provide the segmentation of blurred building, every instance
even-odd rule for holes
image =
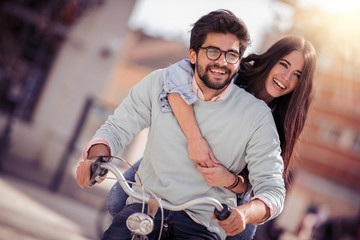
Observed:
[[[87,1],[78,0],[58,1],[22,1],[4,1],[0,2],[1,24],[1,49],[0,72],[1,109],[0,122],[2,132],[1,139],[9,145],[7,151],[11,155],[5,159],[1,155],[1,164],[4,168],[7,162],[18,159],[32,166],[36,166],[40,169],[45,169],[49,174],[43,181],[47,182],[52,173],[60,166],[61,157],[68,147],[71,140],[84,107],[87,98],[100,98],[102,95],[123,47],[123,40],[128,31],[126,23],[134,5],[134,1],[103,1],[99,0]],[[6,134],[11,137],[6,140]]]
[[[132,30],[128,28],[128,20],[136,3],[132,0],[108,0],[24,1],[0,2],[1,59],[0,57],[0,137],[1,141],[0,168],[10,173],[37,178],[35,181],[56,190],[60,187],[62,179],[67,175],[73,175],[74,166],[78,160],[82,148],[99,126],[128,93],[131,87],[154,69],[165,67],[187,56],[187,47],[181,42],[172,42],[148,36],[140,30]],[[142,152],[125,152],[130,159],[138,159]],[[20,168],[26,168],[30,171],[38,171],[45,174],[26,174]]]
[[[318,58],[317,72],[314,85],[314,97],[305,128],[301,136],[301,140],[297,146],[296,156],[297,162],[294,168],[294,177],[292,187],[288,189],[287,202],[283,213],[277,220],[277,225],[281,228],[294,234],[298,234],[302,221],[312,206],[318,206],[322,221],[337,219],[338,223],[343,219],[354,219],[351,221],[359,221],[358,217],[360,212],[360,99],[360,82],[358,76],[360,64],[358,57],[360,50],[354,40],[360,38],[360,30],[356,23],[360,21],[360,14],[350,15],[342,15],[327,12],[319,7],[301,7],[300,1],[283,0],[295,9],[294,24],[288,34],[300,35],[311,41],[317,50]],[[340,232],[346,230],[339,225],[336,231]],[[294,239],[288,235],[282,239]],[[276,34],[268,39],[279,38]],[[348,237],[356,237],[350,233]],[[358,222],[356,226],[360,226]]]

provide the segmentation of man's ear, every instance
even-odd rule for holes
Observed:
[[[196,63],[197,54],[196,53],[193,49],[190,49],[188,53],[189,57],[191,63],[194,64]]]

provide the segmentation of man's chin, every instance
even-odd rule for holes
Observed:
[[[213,81],[208,84],[211,86],[207,86],[210,88],[216,90],[220,90],[226,87],[231,81],[230,81],[227,79],[214,79]]]
[[[200,76],[199,76],[201,81],[202,81],[207,88],[215,90],[221,90],[227,86],[231,81],[231,79],[227,78],[230,76],[227,74],[219,76],[214,76],[214,74],[208,73],[208,74]]]
[[[219,85],[221,84],[204,84],[209,88],[215,90],[221,90],[228,86],[228,84],[224,85],[224,84]]]

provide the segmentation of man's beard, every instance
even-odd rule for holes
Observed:
[[[235,74],[235,73],[229,76],[226,80],[222,82],[218,81],[211,81],[209,78],[208,72],[210,71],[210,68],[215,67],[223,70],[227,73],[231,73],[231,70],[225,67],[219,67],[219,66],[215,64],[211,65],[207,65],[205,69],[200,66],[197,64],[196,66],[198,75],[200,79],[201,79],[205,86],[209,88],[209,89],[220,90],[227,86],[231,81]]]

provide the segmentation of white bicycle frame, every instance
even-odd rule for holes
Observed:
[[[142,193],[136,192],[129,186],[128,181],[121,172],[115,165],[110,162],[103,161],[103,157],[108,157],[106,156],[100,156],[92,166],[92,176],[89,185],[92,185],[99,181],[108,171],[112,172],[121,186],[124,191],[130,196],[143,202],[143,204],[148,203],[152,200],[158,201],[158,206],[161,210],[163,215],[163,208],[173,211],[181,211],[186,209],[194,205],[201,204],[207,204],[211,205],[215,207],[215,215],[219,220],[223,220],[227,218],[231,213],[230,208],[225,204],[221,204],[217,199],[209,197],[200,197],[189,201],[182,204],[173,204],[165,200],[159,198],[155,195],[148,191],[146,191],[152,194],[145,193],[145,189],[141,186],[144,191]],[[143,213],[135,213],[130,215],[127,221],[127,226],[133,233],[138,235],[145,236],[150,233],[153,229],[153,221],[151,217],[147,214]],[[163,216],[160,230],[159,238],[160,240],[162,228],[163,222]],[[121,160],[126,162],[126,160],[119,158]]]

